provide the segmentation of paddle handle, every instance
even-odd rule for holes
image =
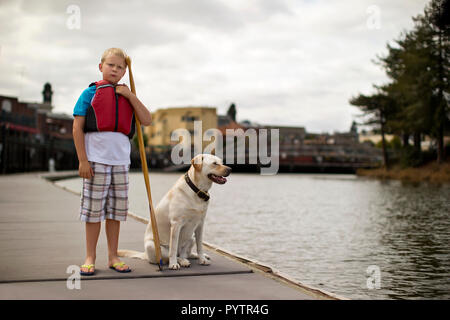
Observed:
[[[138,142],[142,169],[144,177],[147,194],[149,205],[150,217],[154,241],[156,258],[159,263],[158,265],[160,270],[162,270],[162,258],[161,251],[160,242],[156,219],[152,201],[150,185],[149,181],[148,168],[147,164],[145,151],[142,130],[140,121],[136,113],[135,114],[136,130],[138,138]],[[131,68],[131,59],[127,56],[126,62],[128,66],[129,78],[130,84],[130,88],[132,93],[136,94],[135,85]]]

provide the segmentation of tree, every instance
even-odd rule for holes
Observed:
[[[229,108],[227,112],[227,114],[232,120],[236,122],[236,108],[234,103],[232,103]]]
[[[427,67],[427,62],[422,52],[422,43],[416,32],[408,32],[402,34],[400,38],[396,40],[394,46],[388,45],[388,55],[384,57],[378,57],[378,63],[382,65],[388,76],[392,82],[384,86],[383,91],[394,101],[393,110],[389,125],[393,133],[403,137],[403,145],[408,147],[410,134],[413,134],[416,151],[420,153],[420,143],[422,134],[429,134],[431,123],[431,116],[432,112],[429,111],[429,102],[427,98],[429,92],[427,74],[423,74]]]
[[[409,137],[413,135],[416,152],[420,154],[421,135],[425,134],[429,135],[435,139],[438,147],[437,154],[437,160],[439,164],[445,159],[443,140],[446,130],[449,126],[448,105],[444,95],[449,93],[450,64],[449,9],[450,0],[432,0],[426,7],[423,14],[413,18],[414,24],[413,30],[403,32],[393,45],[387,44],[388,54],[382,57],[377,57],[376,63],[382,66],[389,78],[390,82],[380,87],[375,86],[379,92],[370,97],[362,95],[352,99],[351,103],[360,107],[366,113],[376,114],[371,121],[374,125],[379,126],[382,132],[389,131],[403,137],[404,146],[408,146]]]
[[[450,0],[432,0],[424,10],[424,14],[417,17],[418,28],[424,36],[425,45],[428,50],[425,51],[429,59],[429,69],[432,75],[430,84],[431,86],[430,99],[430,103],[433,110],[433,119],[432,134],[437,140],[438,149],[437,158],[438,163],[442,163],[445,158],[444,139],[445,128],[449,125],[448,112],[448,106],[444,96],[444,92],[449,92],[450,62]]]
[[[350,100],[350,104],[359,107],[363,114],[368,119],[362,124],[374,126],[380,131],[382,138],[383,163],[385,168],[389,170],[389,161],[387,152],[385,134],[388,130],[387,124],[393,109],[393,102],[391,98],[379,88],[376,87],[378,92],[370,96],[360,94],[356,97],[354,97]]]
[[[356,121],[352,121],[352,124],[350,129],[350,133],[352,133],[356,135],[358,134],[358,130]]]
[[[445,151],[443,142],[445,130],[449,122],[447,115],[448,107],[443,93],[449,91],[450,54],[449,9],[449,0],[432,0],[425,8],[423,15],[419,15],[413,19],[415,26],[413,30],[407,34],[404,42],[408,44],[403,51],[403,56],[410,58],[404,68],[403,78],[399,80],[405,82],[405,78],[409,76],[409,82],[417,84],[412,92],[406,93],[414,104],[410,108],[412,117],[417,120],[412,121],[416,127],[433,137],[437,143],[437,163],[443,163],[445,156]],[[411,122],[410,118],[404,120]]]

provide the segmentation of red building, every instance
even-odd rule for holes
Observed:
[[[0,173],[18,172],[40,170],[49,170],[49,159],[55,160],[55,169],[75,169],[77,160],[72,137],[72,127],[73,119],[71,115],[52,113],[51,95],[52,97],[51,85],[46,83],[43,92],[43,103],[20,102],[17,97],[0,96]]]

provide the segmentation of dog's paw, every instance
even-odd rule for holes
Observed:
[[[193,252],[189,255],[189,258],[194,259],[198,259],[198,257],[199,257],[197,253]],[[209,254],[208,256],[205,252],[205,254],[203,254],[205,259],[210,260],[211,260],[209,256]]]
[[[189,258],[194,259],[198,259],[198,254],[194,252],[192,252],[189,254]]]
[[[179,270],[181,268],[180,265],[181,264],[175,263],[169,263],[169,269],[174,270]]]
[[[191,264],[189,260],[182,258],[178,258],[178,262],[180,266],[181,264],[181,267],[190,267]]]
[[[202,265],[210,265],[210,260],[206,258],[206,255],[202,255],[204,256],[199,257],[199,264]]]

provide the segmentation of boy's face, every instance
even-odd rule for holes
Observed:
[[[113,84],[117,84],[124,75],[126,71],[126,64],[124,59],[118,56],[109,54],[102,63],[99,64],[99,69],[103,75],[103,79]]]

